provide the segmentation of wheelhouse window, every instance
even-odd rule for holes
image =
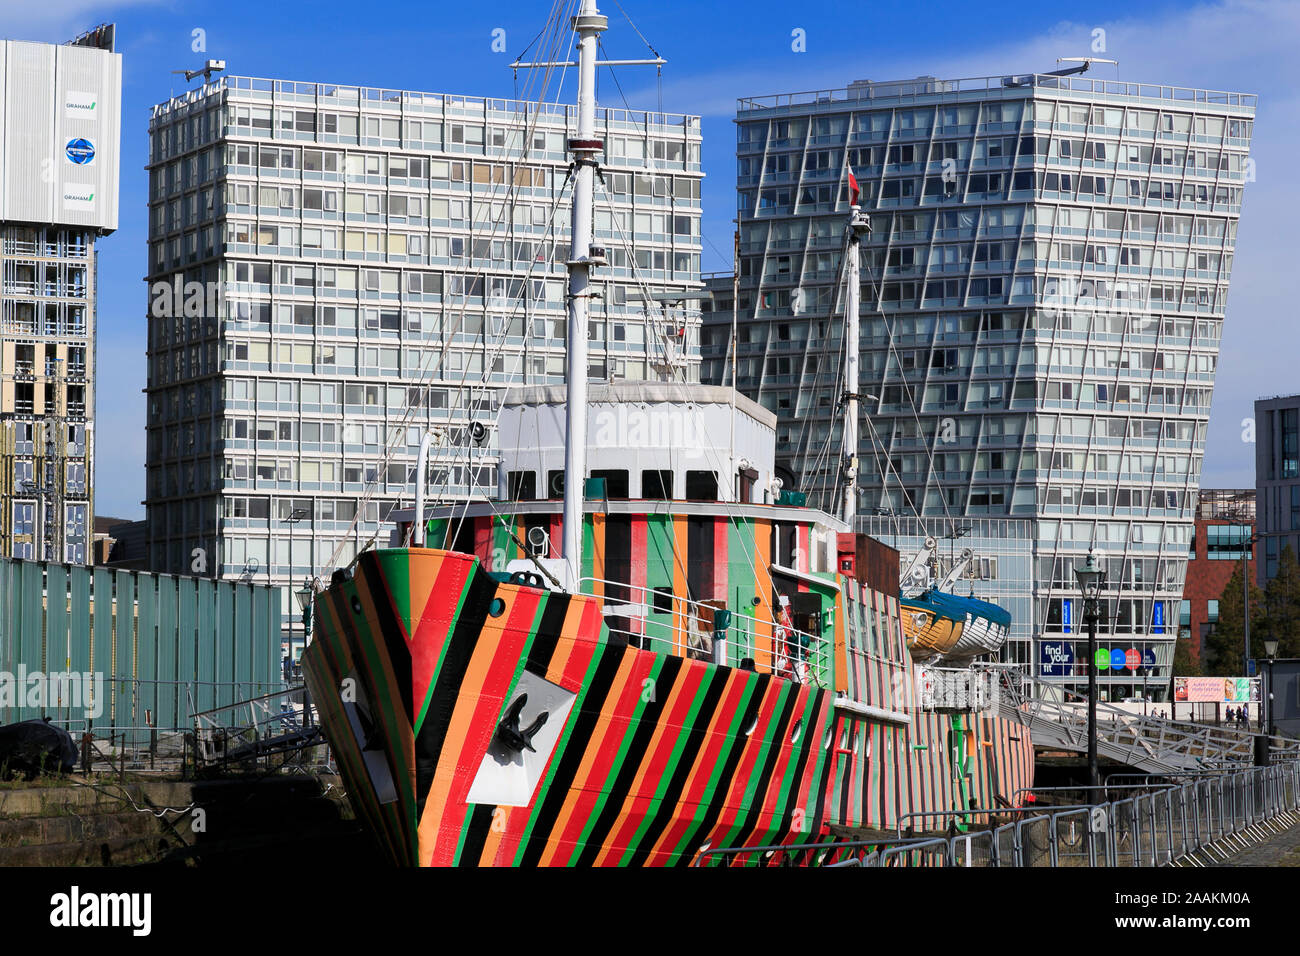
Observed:
[[[532,471],[510,471],[507,476],[508,492],[508,499],[518,501],[536,499],[536,473]]]
[[[672,499],[673,474],[671,470],[642,470],[642,499]]]
[[[718,500],[718,487],[717,476],[714,471],[688,470],[686,474],[686,489],[685,496],[687,500],[701,500],[714,501]]]

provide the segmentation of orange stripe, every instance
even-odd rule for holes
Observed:
[[[593,768],[598,760],[606,767],[605,776],[617,753],[617,749],[628,728],[628,720],[623,715],[632,711],[634,699],[640,694],[640,679],[654,659],[648,655],[628,654],[623,659],[604,701],[590,701],[591,705],[600,707],[600,713],[569,793],[548,835],[546,847],[539,859],[540,866],[553,865],[555,855],[580,797],[585,796],[594,801],[605,779],[593,779]],[[614,702],[614,707],[609,707],[606,702]]]
[[[755,655],[758,668],[765,669],[770,673],[775,672],[775,662],[772,636],[774,631],[772,625],[776,612],[772,605],[773,597],[773,588],[770,571],[771,549],[771,522],[757,518],[753,523],[756,558],[756,594],[761,600],[760,606],[754,609],[753,614],[756,620],[755,629]]]
[[[666,862],[666,853],[681,840],[684,830],[681,817],[684,811],[690,810],[692,818],[699,816],[708,782],[718,764],[723,741],[715,738],[723,738],[739,707],[746,681],[737,671],[730,671],[727,685],[706,731],[706,738],[683,788],[675,823],[667,827],[655,843],[647,860],[650,865]]]
[[[634,813],[632,807],[638,803],[650,804],[664,775],[672,771],[671,752],[679,736],[693,700],[700,686],[698,677],[683,667],[664,705],[651,738],[621,809],[618,822],[611,829],[607,841],[594,862],[594,866],[617,865],[618,859],[608,859],[614,853],[621,855],[645,817],[645,813]],[[659,754],[660,747],[664,747],[667,752]]]
[[[569,603],[559,637],[545,676],[548,681],[561,686],[572,692],[578,692],[581,683],[565,679],[569,660],[581,635],[598,634],[600,621],[599,604],[594,600],[575,597]],[[595,643],[589,639],[586,643]]]
[[[522,637],[529,629],[536,611],[536,600],[521,599],[520,588],[502,584],[497,593],[507,601],[509,613],[495,619],[487,617],[458,691],[456,704],[444,739],[444,743],[419,828],[419,839],[422,853],[428,861],[427,846],[435,857],[444,856],[442,862],[451,863],[455,850],[454,842],[459,836],[459,827],[453,827],[443,821],[448,798],[459,774],[462,754],[466,748],[468,734],[474,722],[475,712],[480,706],[495,708],[499,703],[480,697],[490,669],[503,647],[522,643]],[[509,641],[504,638],[508,630],[513,632]],[[466,789],[470,781],[464,781]]]
[[[688,592],[684,564],[684,557],[688,552],[688,538],[686,517],[676,514],[673,519],[674,552],[672,561],[674,626],[676,630],[672,640],[683,646],[675,652],[681,656],[687,641],[689,614],[689,609],[686,599]]]

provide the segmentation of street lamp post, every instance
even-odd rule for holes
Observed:
[[[313,602],[315,591],[314,582],[309,579],[305,581],[303,587],[295,591],[295,596],[302,612],[302,621],[304,629],[303,651],[305,655],[312,628],[312,620]],[[302,721],[303,727],[307,728],[310,717],[310,709],[306,688],[304,684],[302,702],[303,710]],[[290,651],[292,656],[292,641]]]
[[[1273,666],[1279,643],[1276,637],[1271,635],[1263,640],[1263,644],[1268,661],[1267,684],[1261,702],[1263,733],[1260,746],[1260,764],[1266,766],[1270,763],[1270,749],[1272,730],[1273,672]]]
[[[1096,726],[1097,682],[1096,646],[1097,626],[1100,615],[1100,595],[1105,585],[1105,573],[1090,548],[1085,565],[1074,569],[1084,604],[1084,621],[1088,630],[1088,669],[1089,679],[1087,731],[1088,735],[1088,766],[1089,786],[1095,788],[1100,786],[1097,755],[1097,730]]]

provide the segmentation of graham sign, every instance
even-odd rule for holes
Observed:
[[[1259,678],[1242,677],[1174,677],[1174,700],[1179,702],[1222,703],[1241,703],[1258,702],[1260,698]]]

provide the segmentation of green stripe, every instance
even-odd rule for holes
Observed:
[[[628,756],[631,744],[644,717],[644,713],[649,702],[644,699],[643,690],[638,696],[636,709],[628,724],[616,756],[605,779],[600,782],[599,795],[579,836],[578,842],[580,847],[585,847],[598,820],[612,794],[612,786]],[[659,676],[666,661],[665,656],[656,656],[649,678],[653,682],[653,686],[658,687]],[[627,794],[623,794],[618,799],[626,799]],[[613,826],[619,825],[617,820]]]
[[[526,640],[517,657],[517,663],[506,696],[507,702],[512,699],[526,665],[530,651],[537,637],[541,619],[552,593],[548,591],[538,601]],[[475,804],[467,804],[468,808],[462,825],[453,862],[459,866],[465,841],[469,832]],[[545,789],[536,791],[544,796]],[[557,748],[553,753],[560,753]]]
[[[602,619],[599,638],[600,643],[595,649],[568,718],[552,752],[559,757],[572,741],[573,732],[598,668],[609,649],[607,628]],[[547,794],[553,785],[561,760],[553,759],[542,785],[536,791],[538,795],[532,812],[518,843],[514,865],[519,865],[531,839]],[[583,746],[590,746],[592,741],[587,741]]]
[[[628,865],[632,857],[640,846],[658,810],[664,802],[673,778],[681,763],[682,754],[689,740],[687,729],[695,725],[700,717],[700,712],[713,678],[711,667],[698,685],[682,727],[683,732],[678,734],[654,795],[620,862],[624,866]],[[697,755],[708,747],[707,737],[697,750]],[[661,716],[661,722],[668,724],[669,716],[665,710]],[[669,725],[665,730],[670,734],[673,730]]]

